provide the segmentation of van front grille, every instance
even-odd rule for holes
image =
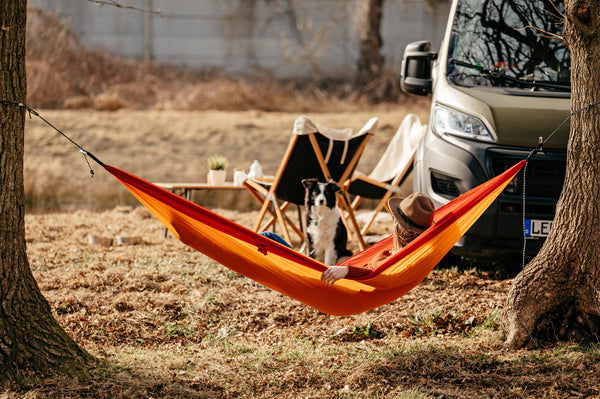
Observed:
[[[561,193],[565,175],[566,163],[566,159],[534,159],[530,160],[527,166],[526,187],[526,195],[529,197],[535,197],[553,199],[558,199]],[[518,162],[515,158],[509,158],[497,157],[492,160],[492,164],[493,172],[495,176],[500,174]],[[523,169],[507,187],[504,192],[508,194],[517,195],[522,195],[523,189]]]

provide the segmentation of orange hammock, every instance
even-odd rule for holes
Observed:
[[[330,288],[320,281],[321,274],[327,266],[216,214],[202,207],[126,172],[106,165],[105,169],[112,174],[182,242],[237,272],[327,314],[336,315],[348,315],[360,313],[391,302],[400,297],[422,281],[459,239],[491,204],[525,164],[523,160],[502,174],[473,189],[440,208],[435,213],[433,225],[415,240],[366,276],[354,279],[341,279]],[[341,264],[364,265],[373,256],[383,250],[392,248],[393,240],[391,236],[355,255]]]

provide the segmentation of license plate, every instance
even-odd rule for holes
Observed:
[[[552,224],[552,220],[540,220],[526,219],[525,222],[525,226],[524,235],[528,237],[547,237],[550,231]]]

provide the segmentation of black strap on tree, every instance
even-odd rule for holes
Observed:
[[[36,111],[28,105],[21,102],[14,101],[2,99],[0,99],[0,103],[15,105],[24,108],[29,113],[30,119],[32,114],[37,117],[60,134],[79,149],[85,160],[89,168],[91,177],[93,178],[95,173],[90,163],[87,158],[88,156],[103,168],[106,165],[95,156],[86,150],[80,145],[64,133],[43,117]]]

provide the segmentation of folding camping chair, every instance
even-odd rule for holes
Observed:
[[[416,114],[408,114],[402,122],[376,166],[368,176],[355,171],[351,179],[344,183],[344,190],[355,197],[351,205],[352,210],[355,211],[363,198],[379,199],[372,216],[363,227],[359,234],[364,237],[380,211],[387,206],[387,202],[394,194],[401,195],[400,186],[411,169],[418,143],[424,135],[426,126],[422,124]]]
[[[306,116],[300,116],[295,120],[292,137],[278,169],[273,178],[267,181],[260,179],[247,179],[243,184],[262,206],[255,227],[255,232],[264,231],[277,222],[281,228],[284,239],[292,244],[288,229],[288,225],[304,242],[301,214],[299,210],[299,225],[297,225],[284,213],[291,204],[296,204],[299,208],[304,204],[305,190],[301,180],[309,178],[317,178],[321,181],[333,180],[341,186],[353,173],[369,138],[377,126],[378,118],[371,118],[355,135],[350,128],[342,130],[332,129],[315,123]],[[351,208],[351,203],[342,190],[338,202],[341,208],[347,212],[344,218],[349,231],[355,235],[361,250],[365,248],[363,239]],[[267,213],[272,217],[263,227],[263,222]]]

